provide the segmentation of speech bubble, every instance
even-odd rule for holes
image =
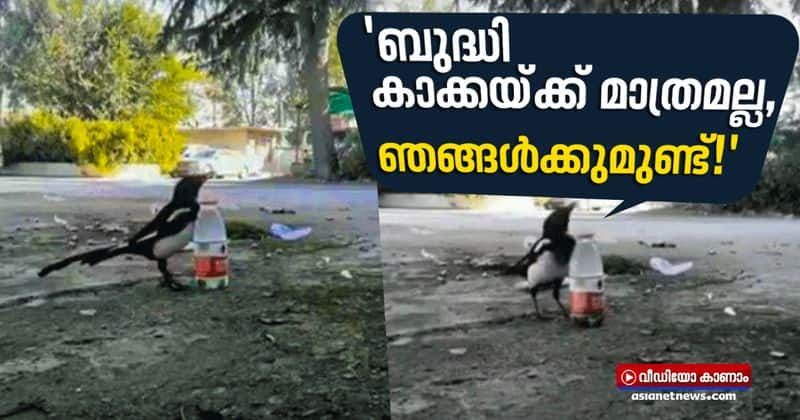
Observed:
[[[380,184],[393,191],[427,193],[465,193],[615,199],[624,200],[610,215],[647,201],[722,203],[734,201],[751,191],[758,179],[799,48],[797,32],[785,18],[769,15],[685,15],[445,14],[361,13],[348,16],[339,27],[338,44],[369,169]]]

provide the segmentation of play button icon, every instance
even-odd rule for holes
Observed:
[[[636,381],[636,376],[635,372],[629,369],[626,369],[621,373],[620,378],[621,381],[624,385],[629,386],[633,385]]]

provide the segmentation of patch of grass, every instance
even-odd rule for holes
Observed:
[[[643,263],[629,258],[618,255],[607,255],[603,257],[603,266],[606,275],[638,275],[644,272],[647,268]]]
[[[261,240],[266,238],[267,234],[266,230],[259,227],[253,223],[241,220],[226,220],[226,229],[229,240]]]
[[[347,247],[349,243],[343,241],[339,242],[334,241],[317,239],[309,237],[294,241],[285,241],[272,237],[267,236],[260,240],[261,249],[266,252],[275,252],[279,250],[287,254],[303,254],[314,253],[323,250]]]

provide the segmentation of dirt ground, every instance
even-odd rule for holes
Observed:
[[[156,286],[159,276],[154,264],[140,259],[120,258],[93,268],[71,268],[44,280],[62,285],[37,297],[4,301],[0,319],[0,418],[123,419],[389,418],[380,257],[376,217],[353,213],[362,225],[372,225],[363,232],[321,226],[310,238],[290,243],[273,240],[238,240],[231,243],[231,287],[223,291],[172,291]],[[75,250],[67,244],[72,233],[51,222],[55,210],[65,219],[90,220],[101,225],[119,220],[106,217],[111,208],[126,208],[141,217],[145,203],[87,201],[71,204],[71,215],[51,202],[47,208],[0,208],[0,217],[20,223],[21,231],[6,223],[0,258],[0,284],[21,293],[33,287],[29,282],[15,286],[43,264]],[[90,241],[103,242],[114,234],[80,228],[80,248]],[[172,259],[170,269],[184,275],[190,273],[190,253]],[[238,219],[263,222],[257,211],[227,212]],[[8,214],[26,214],[26,221]],[[335,218],[345,220],[346,208]],[[79,287],[61,287],[73,283]]]
[[[694,270],[678,278],[661,276],[646,269],[647,259],[638,255],[606,258],[606,272],[613,273],[606,282],[609,311],[603,326],[590,329],[578,327],[561,317],[550,293],[539,294],[540,306],[556,319],[547,322],[535,318],[529,297],[513,290],[511,284],[521,279],[501,276],[497,268],[513,261],[523,251],[494,244],[517,244],[517,235],[498,230],[481,233],[485,219],[452,216],[452,227],[436,221],[442,213],[419,213],[417,217],[387,217],[381,212],[383,244],[392,417],[396,419],[529,419],[800,419],[800,322],[797,299],[771,298],[757,291],[762,282],[756,274],[733,269],[736,254],[717,242],[719,255],[699,257]],[[630,401],[629,394],[615,389],[615,365],[638,362],[752,363],[753,389],[738,393],[735,402],[656,402]],[[701,260],[718,258],[724,272],[707,269]],[[658,252],[635,244],[640,254]],[[724,312],[726,306],[736,307],[734,317]],[[561,298],[567,305],[569,292],[565,288]],[[683,242],[672,253],[686,252]],[[760,242],[741,245],[761,249]],[[770,355],[773,351],[784,353],[783,358]]]

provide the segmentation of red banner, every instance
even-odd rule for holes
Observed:
[[[738,389],[745,390],[751,387],[752,381],[752,370],[750,364],[618,364],[616,370],[616,385],[619,389],[628,390],[686,389]]]

